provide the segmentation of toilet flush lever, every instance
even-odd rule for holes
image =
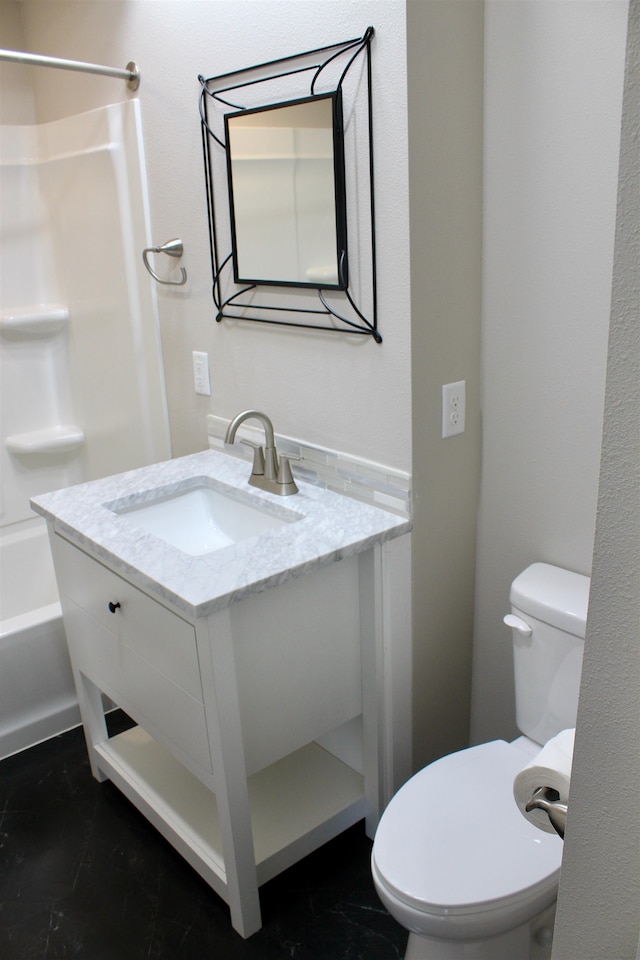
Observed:
[[[524,637],[529,637],[532,633],[532,627],[520,618],[512,614],[507,614],[503,619],[505,624],[510,628],[514,629]]]

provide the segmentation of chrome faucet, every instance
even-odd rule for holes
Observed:
[[[252,447],[254,451],[253,467],[249,483],[261,489],[278,495],[285,496],[297,493],[298,489],[293,478],[289,461],[286,457],[279,457],[275,446],[273,425],[268,416],[256,410],[247,410],[237,415],[230,423],[227,430],[224,443],[230,445],[234,443],[238,427],[246,420],[252,418],[257,419],[262,423],[265,433],[265,448],[245,440],[239,441]]]

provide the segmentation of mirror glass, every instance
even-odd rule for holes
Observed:
[[[263,283],[296,286],[345,289],[347,285],[343,126],[340,93],[336,92],[226,115],[225,120],[234,274],[236,282]]]

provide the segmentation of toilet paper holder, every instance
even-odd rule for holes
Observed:
[[[547,813],[550,823],[561,838],[564,839],[566,824],[568,805],[560,800],[558,791],[550,787],[542,786],[535,791],[525,807],[526,812],[530,812],[535,809],[540,809]]]

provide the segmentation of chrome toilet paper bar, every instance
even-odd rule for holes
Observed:
[[[547,813],[550,823],[561,838],[564,839],[568,807],[566,803],[560,801],[558,791],[550,787],[541,786],[535,791],[525,808],[526,812],[530,812],[535,809],[540,809]]]

